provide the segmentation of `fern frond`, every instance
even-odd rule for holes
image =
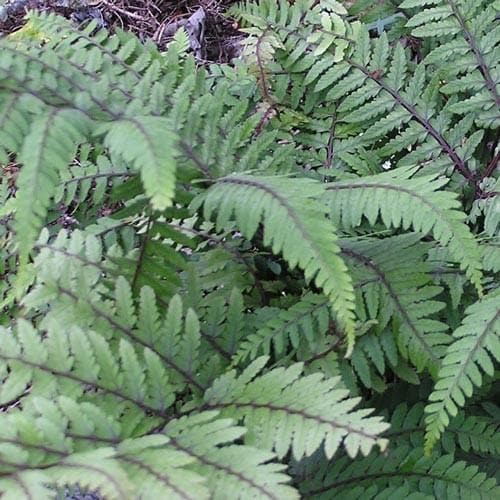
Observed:
[[[174,157],[175,153],[175,135],[172,131],[169,121],[163,118],[148,116],[127,117],[106,127],[105,143],[111,152],[121,156],[127,161],[132,163],[137,171],[140,172],[146,193],[151,199],[153,207],[158,210],[163,210],[171,205],[175,187],[175,171],[176,165]],[[97,133],[103,133],[102,129]]]
[[[255,360],[238,378],[235,371],[230,371],[216,380],[206,392],[204,398],[206,407],[220,410],[222,414],[243,421],[248,429],[247,443],[268,449],[274,449],[279,457],[283,457],[290,449],[296,459],[311,455],[323,442],[326,455],[331,458],[342,443],[352,458],[360,451],[366,455],[376,444],[383,450],[387,442],[378,435],[388,427],[379,417],[368,417],[372,410],[364,409],[352,411],[359,400],[355,398],[348,398],[349,391],[338,388],[339,379],[324,379],[322,373],[302,376],[303,364],[298,363],[286,368],[278,368],[257,377],[268,358],[262,357]]]
[[[382,333],[393,317],[398,323],[391,329],[395,332],[394,341],[403,357],[408,360],[420,371],[426,367],[435,375],[446,347],[449,342],[449,336],[445,334],[447,326],[433,318],[434,314],[443,308],[443,303],[435,300],[442,288],[432,285],[429,274],[430,268],[424,261],[427,249],[422,245],[416,244],[417,238],[413,233],[377,240],[341,239],[341,251],[352,272],[355,285],[359,282],[360,292],[364,300],[364,315],[368,319],[377,321],[377,330]],[[393,366],[397,366],[398,358],[392,342],[383,334],[381,341],[385,355]],[[347,210],[352,211],[355,207],[346,205]],[[370,209],[369,214],[376,217],[376,213]],[[375,357],[373,345],[369,352]],[[395,217],[399,217],[401,213],[397,212]]]
[[[307,294],[287,310],[275,310],[272,318],[254,334],[246,337],[234,357],[232,362],[238,364],[247,359],[252,360],[261,355],[269,355],[272,348],[277,356],[283,355],[290,342],[294,348],[298,348],[303,336],[308,342],[313,343],[315,338],[320,337],[328,330],[330,321],[329,304],[328,299],[319,295]]]
[[[215,210],[217,213],[217,229],[225,228],[233,215],[239,228],[245,237],[250,239],[254,236],[261,221],[264,227],[264,245],[272,247],[273,253],[282,253],[292,269],[297,266],[303,270],[307,280],[313,280],[327,295],[338,318],[345,328],[348,344],[348,352],[352,349],[354,337],[353,289],[346,267],[339,255],[334,229],[327,219],[325,211],[315,199],[322,194],[323,188],[320,183],[304,179],[240,176],[230,176],[218,180],[197,202],[198,207],[203,202],[205,218],[209,219]]]
[[[448,181],[444,178],[438,178],[437,175],[415,176],[415,168],[403,167],[381,174],[348,181],[340,181],[327,185],[325,198],[330,205],[332,216],[337,224],[347,228],[359,226],[364,216],[372,226],[379,218],[388,227],[407,229],[411,227],[422,234],[430,234],[442,245],[447,247],[478,291],[482,292],[481,277],[481,256],[476,240],[464,222],[465,216],[460,210],[460,205],[454,193],[439,189]]]
[[[468,464],[463,461],[455,461],[453,455],[436,455],[426,457],[422,448],[411,448],[407,446],[401,446],[391,450],[385,455],[373,453],[369,456],[353,462],[347,457],[342,457],[319,468],[314,477],[303,482],[300,489],[301,493],[304,497],[318,499],[339,498],[378,498],[393,494],[395,498],[411,498],[412,493],[417,498],[429,498],[453,496],[457,498],[479,497],[493,500],[500,493],[500,489],[494,479],[479,471],[477,466]]]
[[[468,308],[462,324],[453,334],[454,342],[449,346],[441,367],[434,390],[429,397],[430,402],[426,408],[427,418],[426,449],[430,451],[449,423],[449,416],[456,416],[459,407],[463,406],[466,398],[472,395],[474,386],[482,386],[481,370],[491,376],[495,373],[492,358],[500,362],[500,294],[495,290]]]
[[[412,29],[413,35],[424,38],[451,35],[451,41],[442,44],[430,52],[425,59],[425,64],[434,65],[445,61],[445,72],[450,80],[440,89],[444,94],[466,93],[463,99],[452,104],[449,109],[458,114],[473,114],[482,126],[496,128],[500,122],[500,88],[495,78],[495,74],[499,68],[497,52],[500,41],[500,34],[495,26],[497,11],[491,3],[482,1],[466,2],[459,0],[442,0],[435,2],[436,6],[421,11],[412,16],[406,25]],[[410,0],[402,3],[400,8],[411,8],[420,3]],[[456,78],[456,74],[465,76]]]
[[[382,163],[386,159],[399,165],[409,165],[433,159],[432,170],[441,172],[457,170],[473,185],[476,181],[473,170],[467,160],[475,141],[464,147],[463,139],[468,130],[462,127],[460,135],[449,134],[445,128],[452,118],[452,102],[448,110],[439,99],[438,89],[441,84],[439,77],[428,79],[426,64],[421,63],[415,69],[408,52],[398,42],[391,47],[385,33],[374,39],[370,38],[367,26],[346,22],[346,36],[339,36],[335,30],[324,30],[319,20],[328,8],[327,4],[302,2],[293,8],[282,3],[269,17],[265,8],[252,15],[253,22],[261,31],[270,30],[278,32],[285,49],[276,52],[275,64],[286,73],[270,79],[271,95],[282,105],[307,115],[314,124],[310,134],[307,129],[294,140],[308,148],[313,147],[316,152],[313,162],[329,165],[332,160],[331,150],[334,144],[336,162],[344,165],[344,159],[357,154],[361,147],[374,148]],[[320,48],[323,36],[331,41],[337,36],[337,43],[345,43],[340,58],[336,58],[338,46],[329,49],[319,58],[314,56],[315,48]],[[289,17],[289,11],[295,13],[303,22],[299,25]],[[308,151],[303,161],[310,164],[312,154]],[[327,124],[328,117],[334,128]]]
[[[5,156],[9,152],[15,152],[20,150],[25,136],[28,134],[30,127],[29,114],[28,112],[30,104],[33,105],[33,99],[29,99],[25,95],[12,93],[12,94],[3,93],[0,97],[1,106],[0,121],[0,147]]]
[[[8,454],[4,453],[0,465],[1,474],[0,491],[19,494],[18,499],[32,498],[31,491],[37,492],[36,498],[53,498],[55,492],[45,489],[45,485],[58,485],[77,484],[89,490],[98,490],[101,495],[114,499],[128,498],[145,492],[143,485],[146,481],[151,491],[170,498],[209,498],[208,490],[204,484],[204,479],[193,471],[189,470],[195,460],[189,455],[168,445],[168,438],[159,435],[134,438],[121,437],[119,432],[127,432],[112,417],[103,413],[95,406],[89,403],[77,403],[70,398],[62,397],[52,400],[37,397],[32,399],[30,406],[21,412],[4,415],[0,435],[1,446]]]
[[[92,273],[87,272],[87,282],[83,283],[75,280],[74,275],[78,276],[81,269],[75,262],[71,268],[62,269],[51,261],[43,263],[46,267],[41,272],[47,274],[25,298],[24,303],[29,309],[46,308],[48,303],[51,304],[50,312],[42,319],[41,326],[49,328],[54,325],[64,328],[65,322],[72,318],[80,317],[80,321],[72,321],[73,325],[85,330],[92,329],[107,339],[114,336],[118,339],[126,338],[134,347],[150,350],[159,357],[164,365],[169,367],[169,378],[176,390],[190,384],[199,389],[203,388],[205,382],[199,379],[201,363],[199,352],[199,322],[193,310],[184,311],[180,296],[175,296],[170,301],[165,315],[160,315],[154,294],[150,288],[142,287],[139,303],[136,309],[130,284],[122,277],[116,279],[114,300],[106,300],[107,290],[96,283],[100,277],[100,269],[92,266]]]
[[[5,341],[0,353],[4,372],[9,374],[4,378],[0,398],[0,404],[6,404],[13,400],[36,395],[51,396],[49,394],[70,391],[77,396],[90,388],[98,393],[100,398],[116,400],[116,404],[131,404],[136,410],[144,411],[161,418],[167,418],[166,409],[173,403],[174,391],[168,382],[168,376],[159,358],[151,350],[144,350],[139,357],[130,343],[122,339],[116,351],[101,335],[74,328],[66,333],[61,333],[56,329],[49,329],[45,340],[39,340],[38,334],[28,322],[19,320],[15,336],[7,331],[1,331]],[[57,376],[50,383],[51,376]]]
[[[440,442],[441,447],[445,453],[454,454],[460,449],[473,459],[473,454],[485,454],[493,458],[499,455],[500,443],[499,424],[490,418],[477,416],[470,416],[460,412],[450,422],[449,426],[445,429]],[[384,434],[390,441],[391,445],[398,445],[405,442],[409,442],[414,446],[424,446],[425,430],[425,418],[424,403],[418,403],[410,408],[407,404],[398,405],[390,417],[391,429]]]
[[[95,162],[79,159],[79,164],[73,166],[67,170],[62,172],[60,184],[54,198],[56,203],[62,203],[66,206],[91,200],[93,204],[99,204],[105,202],[108,187],[111,182],[115,188],[121,185],[121,181],[134,175],[126,163],[118,161],[118,159],[112,162],[107,156],[99,155]]]
[[[194,470],[207,478],[212,498],[227,498],[228,494],[232,498],[244,500],[254,498],[278,499],[283,498],[298,499],[296,490],[285,484],[290,479],[285,474],[283,465],[270,461],[274,455],[270,452],[248,446],[231,444],[236,440],[242,437],[245,432],[244,428],[235,426],[229,418],[216,418],[217,412],[208,411],[171,421],[163,431],[170,439],[173,447],[195,459]]]
[[[492,242],[481,245],[483,252],[483,265],[485,270],[495,272],[495,273],[500,272],[500,242]]]
[[[83,142],[89,131],[89,122],[81,112],[74,109],[51,109],[33,122],[30,131],[24,140],[19,159],[23,165],[18,180],[19,189],[17,193],[16,210],[16,221],[15,228],[17,232],[21,265],[25,264],[29,254],[44,221],[51,197],[54,193],[58,182],[60,172],[67,168],[74,156],[78,144]]]

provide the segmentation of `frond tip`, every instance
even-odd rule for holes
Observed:
[[[166,118],[151,116],[136,116],[134,117],[125,117],[101,128],[107,131],[105,142],[111,152],[119,154],[127,161],[131,162],[136,169],[140,172],[146,193],[151,199],[153,209],[163,210],[170,206],[174,195],[176,163],[174,158],[175,152],[175,135],[170,125],[170,121]]]
[[[494,369],[492,358],[500,362],[500,291],[496,291],[469,307],[462,324],[453,334],[454,342],[449,346],[441,367],[436,385],[429,398],[430,402],[425,410],[428,415],[426,419],[426,451],[430,451],[449,423],[449,416],[456,416],[459,407],[464,405],[466,397],[470,397],[473,392],[473,386],[482,386],[482,376],[480,370],[493,377]]]
[[[388,227],[407,229],[411,227],[416,231],[425,234],[429,233],[442,245],[447,247],[478,291],[482,293],[481,253],[476,240],[465,222],[465,214],[460,211],[460,204],[455,193],[442,190],[448,179],[434,174],[424,176],[415,174],[417,169],[413,167],[401,167],[384,173],[353,180],[335,182],[327,185],[326,201],[331,205],[332,217],[343,227],[357,227],[365,216],[370,224],[374,224],[379,216],[384,224]]]
[[[263,245],[272,247],[273,253],[282,253],[291,268],[298,267],[303,270],[307,280],[313,280],[329,298],[337,317],[345,329],[348,343],[348,355],[352,349],[354,342],[355,319],[354,314],[354,293],[351,279],[346,266],[341,257],[334,226],[327,217],[326,210],[318,198],[323,192],[323,185],[319,182],[303,178],[298,179],[275,177],[233,175],[222,178],[201,197],[195,200],[194,208],[204,203],[204,218],[209,218],[217,210],[216,228],[221,229],[226,227],[233,215],[240,230],[246,238],[251,239],[255,234],[261,221],[264,227]]]
[[[376,444],[383,450],[389,441],[379,436],[390,426],[379,417],[370,417],[371,409],[352,410],[359,402],[359,398],[348,398],[349,390],[339,387],[339,378],[326,379],[319,373],[302,377],[303,363],[296,363],[287,368],[278,368],[257,377],[258,373],[267,361],[267,356],[256,359],[238,378],[235,371],[231,371],[217,379],[212,386],[205,394],[205,403],[208,408],[221,410],[222,414],[237,419],[242,419],[249,430],[246,439],[248,443],[264,449],[274,449],[279,457],[284,457],[290,448],[297,460],[310,455],[324,442],[324,449],[327,457],[332,457],[342,443],[350,457],[354,457],[359,451],[366,456]]]

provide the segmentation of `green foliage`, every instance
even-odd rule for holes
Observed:
[[[376,176],[365,176],[361,179],[350,181],[341,181],[326,187],[331,204],[332,218],[348,228],[359,226],[364,215],[372,226],[379,216],[386,227],[402,228],[406,230],[411,227],[415,231],[425,234],[429,233],[443,246],[448,246],[450,253],[457,261],[481,293],[480,252],[476,241],[470,230],[463,222],[466,216],[459,210],[460,206],[455,194],[438,190],[447,180],[442,178],[436,179],[437,175],[412,177],[412,169],[402,167]]]
[[[262,217],[264,226],[263,244],[271,248],[274,254],[282,253],[291,269],[297,266],[303,270],[307,281],[314,279],[315,284],[330,298],[334,310],[348,337],[348,352],[352,349],[354,330],[354,294],[346,266],[338,255],[340,250],[337,245],[334,230],[327,219],[325,207],[314,199],[320,198],[323,192],[323,184],[312,180],[240,176],[232,176],[219,179],[204,195],[204,217],[209,220],[214,210],[218,210],[216,229],[220,230],[225,227],[234,211],[237,226],[249,241],[255,234]]]
[[[30,13],[22,31],[0,40],[0,383],[0,496],[7,498],[53,498],[71,487],[97,492],[104,498],[269,499],[318,498],[498,498],[499,422],[498,394],[500,237],[498,159],[498,1],[405,0],[401,2],[247,1],[230,9],[246,35],[240,57],[230,65],[202,65],[189,54],[186,32],[180,30],[164,52],[124,31],[109,33],[91,24],[78,28],[58,16]]]
[[[500,296],[497,290],[468,308],[462,324],[453,334],[454,340],[448,348],[442,363],[435,388],[429,397],[430,403],[426,410],[429,414],[427,421],[427,445],[432,446],[449,422],[448,415],[455,416],[458,410],[457,406],[463,406],[465,402],[465,396],[470,397],[473,391],[473,386],[481,386],[483,381],[479,368],[492,378],[495,374],[493,360],[499,361],[500,309]]]

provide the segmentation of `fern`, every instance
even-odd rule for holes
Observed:
[[[243,428],[232,425],[230,419],[213,419],[217,412],[204,412],[192,417],[184,417],[167,425],[165,432],[171,439],[177,449],[182,451],[196,460],[194,470],[202,472],[207,478],[213,497],[222,498],[230,491],[239,499],[253,498],[257,495],[264,498],[298,498],[296,490],[284,484],[288,478],[283,472],[284,466],[268,461],[274,456],[270,453],[243,445],[227,445],[231,441],[237,439],[244,433]]]
[[[342,243],[342,251],[361,286],[360,291],[365,304],[364,309],[366,318],[377,322],[377,332],[382,333],[380,341],[372,337],[372,342],[380,343],[384,354],[380,353],[378,363],[379,367],[385,356],[392,365],[398,365],[398,351],[420,371],[425,367],[435,374],[450,338],[446,334],[447,326],[435,319],[435,313],[444,307],[435,297],[442,291],[440,287],[430,285],[426,276],[430,269],[424,265],[419,268],[412,263],[420,261],[418,255],[425,251],[424,247],[415,245],[415,236],[410,234],[376,241],[351,241],[347,240]],[[392,336],[383,333],[393,317],[398,323],[390,329],[394,332],[394,340],[390,340]],[[373,344],[369,349],[370,355],[375,358],[377,353]]]
[[[469,416],[461,412],[451,420],[450,424],[444,432],[440,445],[446,453],[455,454],[460,449],[466,453],[474,452],[487,454],[492,456],[496,455],[500,442],[498,436],[498,424],[485,416]],[[386,435],[394,442],[409,440],[414,444],[423,445],[425,434],[425,415],[423,403],[419,403],[410,408],[405,404],[398,406],[391,415],[391,428]]]
[[[427,447],[431,448],[450,421],[448,415],[455,416],[457,412],[457,407],[464,405],[465,398],[472,395],[474,385],[478,386],[482,384],[482,377],[479,368],[488,375],[494,376],[494,368],[492,359],[499,359],[498,329],[500,314],[498,294],[494,292],[472,306],[468,309],[462,325],[454,333],[454,342],[449,346],[441,368],[435,388],[429,397],[430,402],[426,409],[427,414]]]
[[[311,498],[328,498],[334,495],[342,498],[361,495],[373,498],[382,492],[400,497],[413,494],[415,498],[425,496],[443,495],[447,497],[452,495],[463,496],[477,495],[487,498],[494,498],[498,491],[494,481],[478,471],[478,467],[459,461],[455,462],[452,455],[425,457],[422,449],[416,448],[412,450],[408,447],[402,446],[393,451],[388,457],[372,455],[355,464],[350,464],[346,459],[338,460],[336,464],[329,467],[323,477],[322,471],[312,480],[307,482],[302,494]]]
[[[273,253],[282,252],[284,257],[292,268],[298,266],[303,269],[306,279],[311,280],[329,296],[334,310],[345,328],[350,352],[352,348],[354,337],[353,292],[351,283],[344,264],[338,255],[339,250],[335,243],[335,232],[326,219],[326,212],[313,200],[322,194],[321,184],[304,180],[280,179],[236,176],[219,179],[218,183],[208,191],[204,199],[204,216],[209,218],[216,207],[220,206],[217,218],[217,228],[224,228],[234,212],[239,227],[246,238],[251,239],[254,235],[262,217],[264,224],[263,244],[272,246]],[[253,218],[248,218],[249,212],[253,212]]]
[[[498,69],[498,62],[493,54],[499,42],[497,30],[491,30],[495,22],[496,8],[486,2],[477,2],[473,4],[461,1],[448,0],[432,2],[435,6],[427,8],[410,18],[407,24],[411,28],[414,35],[421,37],[429,37],[454,35],[452,40],[433,50],[426,57],[426,64],[436,64],[445,54],[452,59],[446,63],[446,71],[455,76],[461,75],[455,81],[447,82],[440,90],[446,94],[452,94],[458,91],[463,92],[474,91],[474,95],[470,95],[461,102],[454,103],[450,108],[452,112],[460,114],[473,113],[483,125],[494,128],[499,124],[500,93],[493,75]],[[401,8],[409,8],[418,6],[420,2],[405,1],[401,4]]]
[[[268,355],[273,347],[277,356],[282,355],[287,349],[289,343],[297,349],[303,336],[312,344],[328,330],[330,319],[328,308],[328,302],[324,297],[311,294],[303,298],[287,310],[273,310],[268,312],[273,314],[270,320],[253,335],[246,338],[234,358],[234,362],[238,363],[249,357],[254,360],[259,353]]]
[[[58,174],[68,166],[74,155],[76,146],[83,141],[88,133],[90,124],[82,114],[70,109],[61,109],[53,108],[32,123],[31,130],[25,138],[19,156],[19,160],[23,165],[18,181],[19,190],[18,201],[16,205],[16,229],[19,235],[18,241],[21,264],[26,263],[28,254],[37,236],[43,219],[45,218],[50,201],[49,197],[57,184]],[[43,195],[38,198],[37,194]],[[33,203],[36,198],[37,202]]]
[[[126,161],[131,163],[141,174],[145,190],[151,200],[153,208],[163,210],[171,204],[175,186],[175,163],[174,154],[175,135],[172,134],[169,122],[158,117],[143,117],[137,116],[133,118],[126,118],[114,123],[109,127],[104,127],[106,134],[104,142],[110,152],[122,156]],[[101,128],[97,133],[103,133]]]
[[[225,414],[236,417],[244,417],[245,424],[254,431],[247,440],[259,447],[275,449],[279,457],[283,457],[291,447],[294,458],[299,459],[312,454],[324,439],[325,453],[328,457],[332,457],[342,442],[349,455],[354,456],[360,451],[366,455],[375,443],[383,449],[387,443],[375,436],[387,427],[378,417],[367,417],[369,410],[350,412],[357,400],[344,399],[348,392],[336,390],[336,380],[322,381],[322,376],[318,374],[299,378],[302,368],[300,364],[292,365],[286,369],[278,369],[271,371],[259,378],[254,378],[266,361],[265,357],[259,358],[243,371],[239,378],[235,378],[235,372],[229,372],[214,382],[213,388],[205,393],[205,406],[212,409],[220,409]],[[294,421],[300,422],[300,431],[290,432],[289,425]],[[299,403],[297,399],[299,394],[309,395]],[[331,408],[336,408],[331,417],[326,416]],[[372,430],[367,432],[367,426]]]
[[[363,180],[337,182],[326,188],[330,195],[332,212],[336,221],[347,227],[360,225],[362,215],[366,217],[372,226],[379,216],[386,226],[407,229],[411,227],[415,230],[425,234],[430,232],[438,242],[449,247],[450,252],[460,264],[477,289],[481,291],[480,253],[473,236],[463,221],[463,216],[458,209],[459,205],[453,194],[437,190],[446,179],[436,179],[436,176],[412,176],[414,169],[403,168],[373,177],[363,177]],[[356,198],[357,204],[350,203],[352,196]]]
[[[0,40],[0,494],[4,498],[50,498],[90,491],[104,498],[266,499],[315,498],[498,498],[498,374],[498,247],[498,2],[450,0],[336,2],[332,0],[249,0],[229,9],[242,31],[241,55],[228,65],[196,61],[189,53],[186,34],[181,30],[164,50],[116,28],[109,32],[92,23],[79,27],[54,14],[30,12],[22,29]]]

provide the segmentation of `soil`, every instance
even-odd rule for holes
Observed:
[[[236,0],[78,0],[0,0],[0,36],[5,36],[20,28],[24,22],[24,16],[28,10],[34,9],[59,13],[78,24],[95,18],[100,25],[110,30],[121,29],[133,32],[142,40],[153,39],[160,48],[164,47],[178,27],[184,23],[197,11],[202,8],[204,16],[204,37],[200,40],[203,55],[202,59],[211,62],[229,62],[234,55],[242,37],[235,22],[223,14]]]

